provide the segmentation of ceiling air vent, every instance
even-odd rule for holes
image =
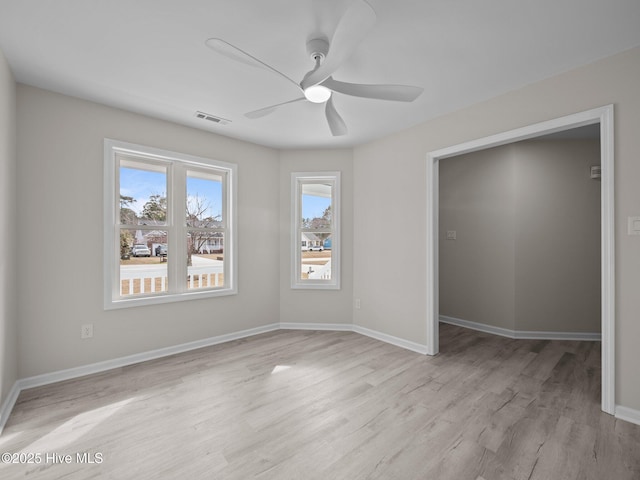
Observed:
[[[226,119],[209,114],[199,111],[197,111],[195,115],[197,118],[207,120],[220,125],[226,125],[232,122],[231,121],[231,120]]]

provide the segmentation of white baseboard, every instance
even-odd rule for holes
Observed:
[[[279,324],[275,323],[269,325],[204,339],[136,354],[59,371],[24,378],[16,381],[0,410],[0,435],[19,395],[22,390],[54,383],[106,371],[113,369],[189,351],[280,329]]]
[[[358,325],[352,325],[352,331],[375,339],[387,343],[424,355],[428,355],[427,346],[413,342],[363,327]]]
[[[15,381],[8,395],[0,408],[0,436],[1,434],[21,391],[21,388],[18,381]]]
[[[158,349],[78,367],[25,378],[18,381],[21,389],[31,388],[102,372],[113,369],[189,351],[272,331],[278,330],[279,326],[277,323],[223,335]]]
[[[383,342],[425,355],[427,354],[427,347],[423,345],[360,326],[351,324],[329,324],[307,323],[280,323],[280,329],[308,330],[319,330],[342,331],[349,331],[373,338]]]
[[[334,331],[353,331],[353,324],[334,324],[312,323],[296,323],[284,322],[279,324],[279,329],[292,330],[311,330]]]
[[[439,315],[439,322],[455,325],[483,332],[502,336],[514,339],[529,339],[552,340],[569,340],[592,341],[601,341],[601,333],[569,332],[557,332],[531,331],[511,330],[499,327],[492,326],[475,322],[442,315]]]
[[[619,419],[624,420],[637,425],[640,425],[640,410],[637,410],[630,408],[618,405],[616,405],[615,410],[615,417]]]
[[[282,329],[340,331],[352,331],[417,353],[426,354],[426,346],[359,326],[348,324],[292,323],[275,323],[269,325],[204,339],[127,356],[82,366],[24,378],[16,381],[0,410],[0,435],[5,425],[21,391],[26,389],[81,377],[168,356],[256,335]]]

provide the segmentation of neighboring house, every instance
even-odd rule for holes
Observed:
[[[166,231],[157,230],[153,230],[143,235],[144,241],[141,243],[144,243],[152,249],[152,253],[156,254],[155,253],[155,247],[158,245],[167,245],[167,236]]]
[[[201,253],[205,254],[212,253],[220,253],[223,251],[224,241],[223,234],[218,231],[198,230],[188,234],[189,238],[189,247],[193,253]],[[192,215],[187,218],[187,226],[202,229],[213,229],[221,227],[222,223],[214,218],[210,218],[198,219]]]
[[[219,253],[223,251],[224,241],[223,237],[221,233],[210,234],[209,238],[197,240],[195,247],[198,253]]]
[[[307,251],[312,247],[316,247],[323,246],[323,240],[317,235],[312,233],[304,232],[301,235],[301,243],[302,251]]]
[[[222,233],[216,232],[201,234],[193,238],[189,234],[189,245],[193,248],[194,252],[206,254],[211,253],[219,253],[223,251],[224,243],[224,239]],[[143,240],[136,243],[143,243],[153,249],[154,253],[156,245],[167,245],[168,241],[166,232],[162,231],[152,231],[142,236]]]
[[[201,232],[193,238],[189,233],[190,245],[195,252],[207,254],[210,253],[219,253],[223,251],[224,241],[222,233],[218,232]],[[154,252],[157,245],[168,245],[167,231],[159,229],[146,232],[143,230],[136,230],[134,243],[147,245]],[[194,226],[200,228],[217,227],[221,222],[207,220],[201,221],[190,219],[190,226]],[[143,218],[138,220],[138,225],[153,226],[157,226],[161,228],[165,225],[164,221],[155,220]],[[314,245],[318,245],[322,243],[314,243]]]

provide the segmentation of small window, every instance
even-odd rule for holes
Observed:
[[[222,162],[109,140],[105,140],[105,309],[116,308],[231,294],[236,293],[235,222],[235,165]]]
[[[292,237],[293,264],[292,275],[292,288],[333,289],[340,289],[340,254],[339,215],[340,211],[339,196],[340,172],[324,172],[320,173],[292,173],[292,210],[293,214]]]

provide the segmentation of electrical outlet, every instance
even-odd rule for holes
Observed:
[[[360,309],[361,307],[361,299],[357,298],[355,300],[355,307],[356,309]]]
[[[81,326],[81,339],[93,338],[93,324],[85,324]]]

